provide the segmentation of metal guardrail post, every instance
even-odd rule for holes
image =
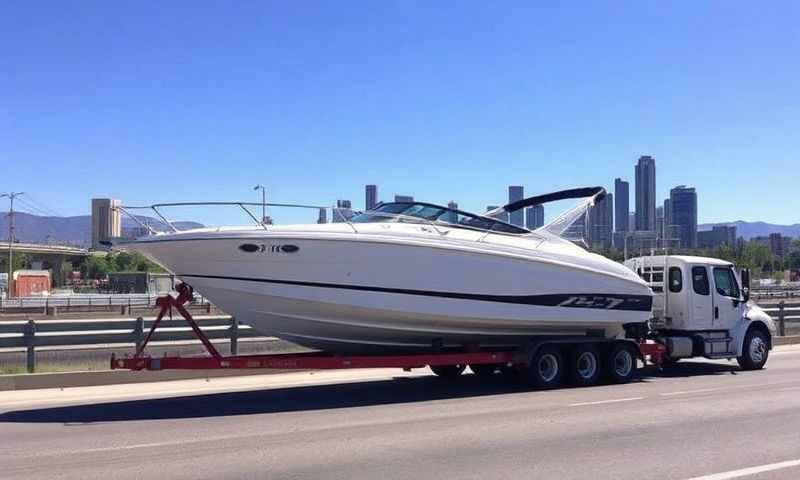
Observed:
[[[785,311],[784,313],[785,306],[785,302],[781,301],[778,306],[778,324],[779,330],[778,334],[782,337],[785,336]]]
[[[143,341],[144,335],[144,322],[143,317],[137,317],[135,323],[133,332],[133,337],[137,352],[140,348]]]
[[[239,323],[237,317],[231,317],[230,336],[230,349],[231,355],[235,356],[238,355],[238,349]]]
[[[26,361],[28,373],[35,373],[35,329],[36,329],[34,320],[30,319],[26,325],[24,334],[27,350],[27,357]]]

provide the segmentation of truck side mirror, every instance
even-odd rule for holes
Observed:
[[[748,302],[750,298],[750,270],[745,268],[741,270],[742,293],[744,302]]]

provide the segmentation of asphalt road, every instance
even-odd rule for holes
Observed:
[[[425,478],[684,479],[699,477],[704,480],[800,478],[800,347],[784,347],[774,352],[764,371],[742,372],[728,362],[689,362],[657,377],[646,375],[637,383],[531,392],[503,381],[479,382],[471,374],[454,383],[443,382],[424,371],[409,374],[395,370],[309,372],[274,375],[116,386],[0,393],[0,478],[223,478],[296,479],[311,478],[364,479]]]

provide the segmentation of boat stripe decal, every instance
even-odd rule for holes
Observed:
[[[178,277],[187,278],[198,278],[228,280],[324,288],[375,292],[483,301],[516,304],[559,307],[638,311],[651,311],[652,297],[648,295],[576,293],[560,294],[528,295],[498,295],[405,289],[358,285],[339,284],[287,280],[210,275],[187,274],[179,274]]]

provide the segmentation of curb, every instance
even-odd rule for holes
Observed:
[[[773,337],[773,342],[774,346],[800,344],[800,335],[793,335],[789,336],[778,337],[780,336]]]
[[[128,384],[166,381],[228,377],[272,374],[285,372],[287,370],[268,370],[262,369],[238,370],[191,370],[145,371],[109,370],[93,371],[0,375],[0,391],[97,386],[120,384]]]

